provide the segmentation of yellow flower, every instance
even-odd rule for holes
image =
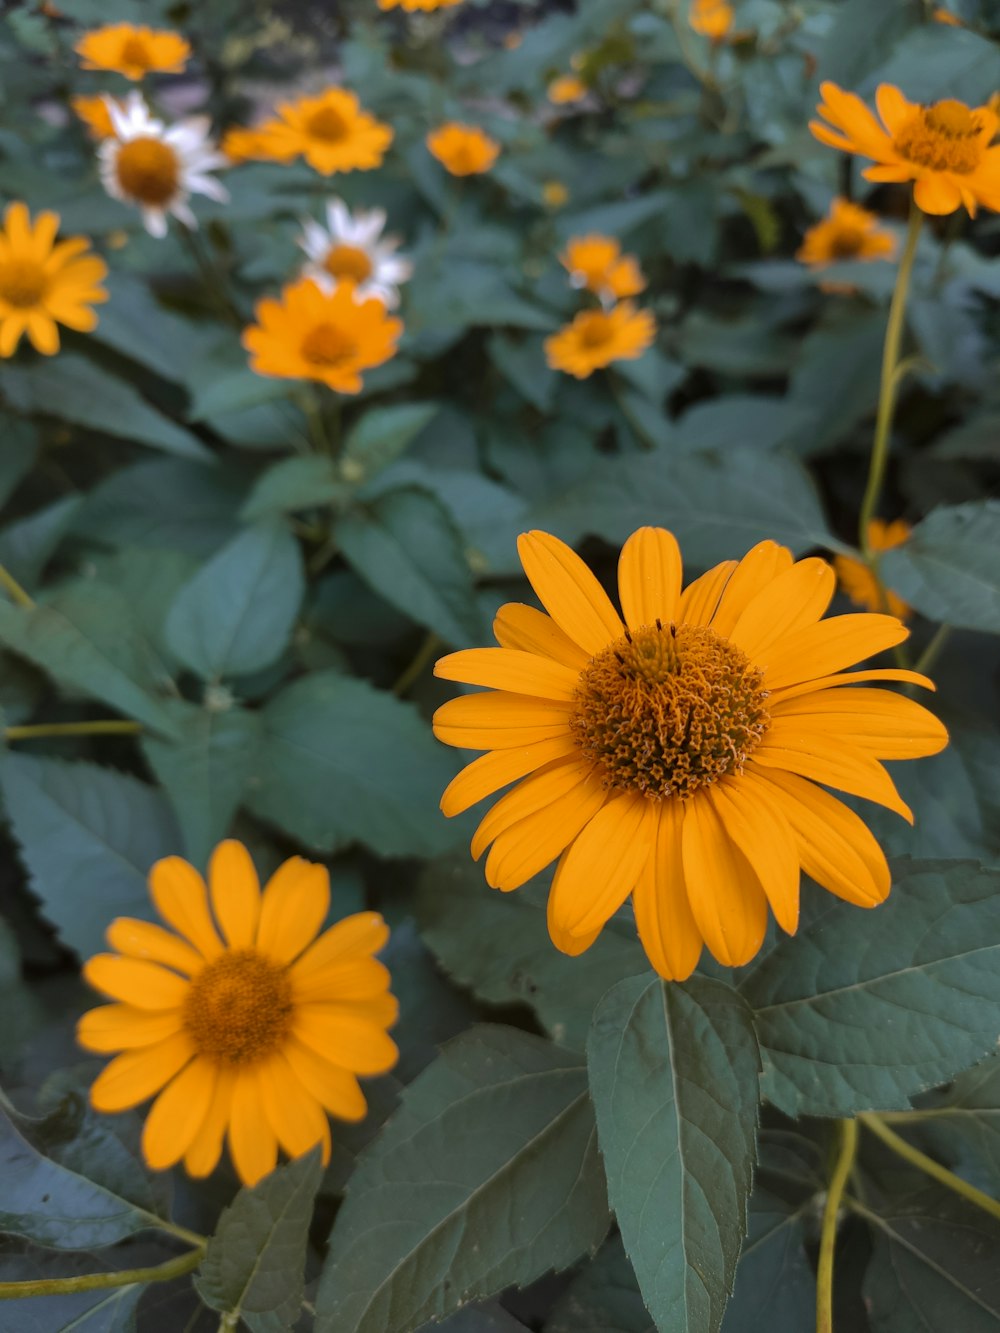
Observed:
[[[444,8],[449,8],[461,3],[461,0],[378,0],[379,9],[386,11],[399,7],[408,12],[422,11],[431,12]]]
[[[944,7],[936,7],[931,16],[935,22],[945,25],[954,26],[964,26],[961,20]]]
[[[503,45],[506,50],[511,51],[517,50],[522,44],[524,40],[523,33],[517,31],[513,31],[506,34],[503,39]]]
[[[91,242],[80,236],[54,243],[59,225],[59,214],[47,211],[39,213],[33,226],[27,206],[18,200],[7,207],[0,235],[0,357],[12,357],[25,331],[37,351],[48,356],[58,352],[60,344],[57,323],[82,332],[92,331],[99,321],[90,306],[107,300],[107,291],[99,284],[108,276],[105,261],[87,252]]]
[[[115,137],[115,130],[108,104],[109,99],[104,95],[99,94],[94,96],[76,96],[71,99],[71,106],[75,114],[86,126],[91,137],[97,140],[102,140]],[[120,110],[124,111],[123,103],[115,102]]]
[[[388,971],[373,955],[385,945],[389,933],[377,912],[349,916],[318,936],[329,909],[329,877],[326,868],[295,857],[282,864],[261,893],[253,864],[243,844],[226,840],[215,849],[209,867],[209,890],[196,870],[177,856],[158,861],[150,871],[150,891],[158,913],[169,928],[130,918],[116,918],[106,933],[113,952],[94,956],[84,967],[84,979],[114,1002],[90,1011],[79,1020],[78,1039],[87,1050],[118,1054],[97,1077],[91,1089],[91,1102],[99,1112],[125,1111],[156,1095],[142,1133],[142,1154],[153,1169],[167,1169],[182,1160],[191,1176],[207,1176],[219,1161],[225,1136],[237,1174],[251,1186],[276,1166],[278,1147],[294,1158],[320,1144],[327,1161],[331,1139],[327,1113],[349,1122],[364,1119],[367,1107],[356,1076],[382,1074],[394,1066],[398,1053],[386,1030],[398,1016]]]
[[[860,98],[830,82],[821,83],[822,102],[816,110],[829,124],[812,120],[810,130],[824,144],[873,159],[876,165],[866,168],[862,173],[867,180],[882,182],[914,181],[914,199],[924,213],[950,214],[963,205],[974,216],[979,204],[1000,211],[1000,147],[990,147],[1000,125],[1000,117],[988,106],[972,108],[952,98],[924,106],[908,101],[899,89],[886,83],[879,86],[875,95],[881,124]]]
[[[723,0],[692,0],[689,11],[689,24],[696,32],[717,42],[723,40],[731,29],[734,19],[734,10],[732,5]]]
[[[296,156],[297,150],[283,141],[280,146],[274,143],[274,137],[264,125],[255,128],[239,127],[232,127],[224,132],[219,146],[222,153],[232,162],[237,163],[256,158],[288,162]]]
[[[570,239],[560,261],[569,273],[572,286],[590,291],[605,301],[635,295],[645,290],[646,282],[636,258],[631,255],[622,255],[620,244],[615,238],[594,234]]]
[[[493,626],[500,648],[464,650],[439,660],[435,674],[488,689],[453,699],[435,713],[434,732],[447,745],[487,751],[453,780],[441,798],[444,814],[453,816],[517,781],[486,813],[471,842],[476,859],[491,845],[485,872],[490,886],[513,891],[558,857],[548,908],[549,931],[558,949],[573,955],[584,952],[631,894],[640,939],[653,966],[667,979],[683,980],[695,969],[704,943],[725,966],[745,965],[762,946],[769,908],[784,931],[796,931],[801,869],[833,894],[869,908],[886,898],[891,880],[883,853],[862,819],[816,783],[870,799],[913,820],[880,760],[919,757],[943,749],[948,733],[932,714],[908,698],[882,690],[843,688],[879,679],[932,684],[914,672],[888,669],[845,673],[845,668],[904,640],[908,630],[893,616],[860,614],[821,620],[834,592],[835,574],[823,559],[794,561],[790,551],[768,540],[683,587],[680,551],[670,532],[647,526],[628,538],[617,566],[622,619],[594,575],[571,549],[544,531],[519,538],[520,561],[545,612],[518,603],[501,606]]]
[[[543,183],[542,188],[542,197],[546,207],[554,210],[563,207],[568,201],[570,197],[569,190],[562,182],[555,180],[550,180]]]
[[[854,603],[874,612],[884,611],[903,620],[912,617],[912,608],[892,591],[886,590],[884,600],[878,584],[868,566],[863,561],[847,556],[839,555],[834,557],[834,566],[841,589]],[[868,539],[872,550],[880,552],[902,545],[908,540],[911,530],[910,524],[900,518],[889,523],[877,518],[870,521],[868,529]]]
[[[897,249],[894,236],[880,227],[877,215],[840,197],[833,199],[828,217],[807,230],[796,256],[799,261],[817,267],[849,260],[866,261],[891,258]]]
[[[244,330],[243,345],[251,353],[250,366],[257,374],[320,381],[338,392],[352,394],[362,389],[361,371],[380,365],[395,355],[403,326],[400,320],[388,316],[383,302],[374,297],[361,301],[352,282],[341,281],[332,292],[326,292],[308,277],[284,288],[281,300],[263,299],[254,310],[258,323]]]
[[[450,122],[427,134],[425,142],[429,151],[453,176],[464,176],[488,172],[494,164],[500,152],[500,144],[477,127]]]
[[[116,71],[131,80],[140,80],[148,73],[182,73],[191,52],[190,44],[177,33],[167,30],[154,30],[146,26],[119,23],[105,26],[86,33],[73,49],[82,57],[82,68]]]
[[[656,331],[655,320],[650,312],[637,309],[631,302],[625,301],[608,310],[591,310],[578,313],[572,322],[547,339],[544,345],[548,366],[582,379],[615,361],[638,358],[652,344]]]
[[[549,83],[547,93],[549,101],[556,105],[561,105],[576,102],[586,97],[589,91],[587,84],[576,75],[570,74],[558,77]]]
[[[312,168],[324,175],[355,170],[370,170],[380,166],[394,136],[393,129],[362,109],[356,94],[341,88],[330,88],[318,96],[300,98],[295,102],[279,104],[276,118],[265,122],[256,129],[258,151],[252,155],[282,162],[300,154]]]

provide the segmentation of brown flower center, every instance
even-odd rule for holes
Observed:
[[[860,228],[840,227],[833,234],[830,241],[830,249],[831,257],[837,259],[850,259],[856,257],[862,250],[865,237],[864,233]]]
[[[26,309],[38,306],[48,291],[49,282],[44,270],[36,261],[10,260],[0,264],[0,298],[16,308]]]
[[[589,349],[594,349],[605,346],[612,339],[612,328],[609,320],[603,313],[595,311],[587,314],[581,322],[579,329],[579,338],[583,346]]]
[[[638,629],[599,653],[581,674],[577,695],[579,705],[569,724],[582,751],[602,768],[606,787],[642,793],[653,800],[674,795],[682,799],[731,772],[739,772],[765,733],[769,720],[762,674],[739,648],[706,627],[658,623]]]
[[[180,164],[174,149],[160,139],[150,136],[141,136],[121,144],[116,157],[116,171],[119,184],[124,194],[145,206],[156,207],[164,205],[174,197],[178,190],[180,175]]]
[[[356,343],[349,333],[341,327],[330,323],[321,323],[311,328],[305,336],[300,347],[300,353],[307,362],[318,366],[329,367],[341,364],[356,353]]]
[[[286,969],[275,965],[251,948],[227,952],[209,964],[193,980],[183,1007],[183,1021],[200,1054],[227,1064],[240,1065],[264,1058],[278,1048],[290,1031],[293,1009],[291,984]]]
[[[372,264],[364,250],[354,246],[338,244],[330,249],[323,262],[323,266],[330,275],[339,280],[350,279],[360,283],[369,278],[372,272]]]
[[[349,125],[343,116],[334,108],[330,106],[324,106],[312,114],[307,120],[306,127],[310,136],[325,142],[332,143],[342,142],[349,135]]]
[[[148,44],[141,38],[133,34],[126,37],[122,44],[118,64],[146,69],[152,68],[152,58]]]
[[[981,162],[984,145],[980,139],[983,123],[965,104],[953,99],[947,99],[923,108],[906,123],[894,141],[894,148],[907,160],[936,171],[968,175],[975,171]]]

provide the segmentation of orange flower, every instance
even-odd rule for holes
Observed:
[[[480,128],[449,121],[427,135],[425,142],[429,151],[445,168],[451,175],[462,176],[486,173],[492,168],[501,150],[501,146]]]
[[[411,12],[421,11],[426,12],[432,12],[440,9],[452,7],[459,4],[462,0],[378,0],[378,7],[385,11],[401,7],[404,11]]]
[[[243,345],[251,353],[250,366],[257,374],[318,381],[341,393],[354,394],[362,389],[361,371],[380,365],[395,355],[403,326],[400,320],[388,316],[383,302],[375,298],[359,300],[353,282],[340,282],[330,294],[309,278],[285,287],[280,300],[266,298],[256,305],[257,324],[244,330]]]
[[[296,155],[296,150],[286,144],[279,147],[273,143],[273,135],[269,134],[265,126],[259,126],[255,128],[233,127],[225,131],[219,146],[222,151],[230,161],[237,163],[257,158],[270,160],[289,161]]]
[[[105,26],[85,34],[74,48],[82,58],[82,68],[115,71],[134,81],[142,79],[147,73],[182,73],[191,52],[190,44],[177,33],[167,30],[154,30],[146,26],[119,23]]]
[[[636,258],[631,255],[622,255],[620,244],[615,238],[595,234],[570,239],[560,261],[569,273],[572,286],[590,291],[605,301],[636,295],[645,289],[646,282]]]
[[[286,161],[301,154],[310,166],[323,175],[354,170],[367,170],[379,167],[394,137],[393,130],[362,109],[356,94],[341,88],[330,88],[318,96],[300,98],[296,102],[279,104],[277,117],[265,122],[254,131],[257,143],[253,156],[271,160]],[[240,146],[248,146],[251,141],[245,139]]]
[[[840,197],[833,199],[828,217],[810,228],[804,236],[802,245],[795,256],[800,262],[818,267],[849,260],[867,261],[892,258],[896,248],[895,238],[880,227],[877,215]]]
[[[547,339],[544,345],[547,362],[550,368],[563,371],[579,379],[587,378],[597,369],[605,367],[614,361],[637,359],[652,344],[656,331],[655,320],[650,312],[637,309],[632,302],[625,301],[608,310],[592,310],[578,313],[572,322]]]
[[[841,589],[854,603],[874,612],[886,611],[902,620],[912,617],[912,608],[892,591],[886,590],[884,598],[877,582],[867,564],[853,557],[838,555],[834,557],[834,566]],[[872,550],[879,552],[900,546],[907,541],[911,532],[911,525],[900,518],[889,523],[877,518],[871,520],[868,529],[868,539]]]
[[[937,7],[932,13],[931,18],[937,23],[950,26],[964,26],[961,20],[944,7]]]
[[[556,78],[549,83],[547,93],[549,101],[556,105],[562,105],[576,102],[581,100],[587,96],[589,91],[587,84],[575,74],[568,74]]]
[[[1000,125],[1000,117],[988,106],[973,108],[952,98],[924,106],[908,101],[899,89],[886,83],[879,86],[875,96],[881,123],[858,96],[844,91],[831,81],[821,84],[822,101],[817,110],[826,122],[810,121],[811,132],[824,144],[873,159],[876,164],[862,171],[866,179],[881,182],[914,181],[914,199],[924,213],[950,214],[963,205],[973,217],[979,204],[1000,211],[1000,147],[990,147]]]
[[[733,6],[724,0],[692,0],[689,12],[689,22],[691,27],[701,35],[705,36],[716,42],[722,41],[730,31],[734,20]]]
[[[99,94],[94,96],[73,96],[70,104],[75,114],[86,126],[91,137],[97,140],[102,140],[115,137],[115,131],[108,105],[108,99],[103,95]]]

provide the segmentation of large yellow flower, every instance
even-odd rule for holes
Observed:
[[[578,313],[572,322],[547,339],[544,348],[549,367],[570,374],[579,379],[587,378],[597,369],[603,368],[615,361],[638,358],[652,344],[656,331],[655,320],[650,312],[637,309],[631,302],[625,301],[608,310],[589,310]]]
[[[449,122],[426,135],[425,144],[429,151],[445,168],[451,175],[464,176],[486,173],[492,168],[501,150],[501,145],[478,127]]]
[[[834,566],[841,589],[854,603],[872,611],[886,611],[902,620],[910,619],[912,608],[901,598],[889,589],[883,592],[867,564],[853,557],[838,554],[834,559]],[[898,547],[907,541],[912,530],[910,525],[904,518],[889,522],[876,518],[871,520],[868,527],[868,540],[872,551],[879,552]]]
[[[76,52],[82,57],[82,68],[115,71],[134,81],[142,79],[147,73],[182,73],[191,52],[190,44],[177,33],[167,30],[157,30],[128,23],[105,25],[85,34],[75,46]]]
[[[492,844],[485,866],[489,885],[513,891],[558,857],[547,913],[552,940],[566,954],[582,953],[631,894],[638,931],[651,963],[665,979],[684,979],[695,969],[704,942],[723,965],[745,965],[761,948],[769,906],[782,929],[794,933],[798,922],[800,868],[840,898],[870,908],[885,899],[891,883],[884,855],[862,819],[823,789],[827,785],[874,801],[913,819],[880,761],[934,754],[947,743],[947,731],[929,711],[901,695],[864,686],[871,680],[929,681],[913,672],[887,668],[848,673],[842,669],[904,640],[908,630],[893,616],[857,614],[822,620],[835,588],[834,572],[823,559],[794,560],[786,548],[764,541],[739,561],[723,562],[682,590],[681,556],[672,534],[649,526],[633,534],[622,551],[617,574],[623,619],[581,558],[549,533],[530,532],[518,540],[523,567],[546,613],[518,603],[501,606],[493,626],[500,648],[464,650],[439,660],[435,674],[490,689],[450,700],[434,716],[435,733],[446,744],[489,752],[470,764],[443,793],[442,810],[452,816],[517,781],[483,818],[471,843],[477,858]]]
[[[630,254],[623,255],[618,239],[598,234],[570,238],[559,260],[569,273],[572,286],[590,291],[605,301],[636,295],[645,289],[646,281],[636,257]]]
[[[318,935],[330,908],[328,870],[297,857],[284,862],[261,893],[253,864],[243,844],[226,840],[215,849],[209,867],[209,890],[195,869],[177,856],[159,861],[150,872],[150,892],[159,915],[171,929],[131,918],[116,918],[106,935],[114,952],[97,955],[84,966],[85,979],[114,1002],[83,1014],[78,1027],[78,1041],[91,1052],[119,1053],[98,1076],[91,1089],[92,1104],[100,1111],[116,1113],[156,1097],[143,1129],[142,1151],[150,1167],[163,1170],[181,1161],[192,1176],[206,1176],[217,1166],[225,1135],[239,1177],[250,1186],[275,1167],[279,1146],[294,1158],[320,1143],[326,1161],[331,1143],[327,1112],[347,1122],[361,1120],[368,1110],[356,1076],[383,1074],[395,1064],[398,1053],[386,1030],[398,1016],[387,969],[372,956],[384,946],[389,932],[377,912],[351,915]]]
[[[280,300],[268,298],[259,302],[255,311],[258,322],[244,331],[243,344],[251,354],[250,367],[260,375],[316,380],[341,393],[358,393],[362,388],[361,371],[379,365],[393,357],[403,326],[401,320],[388,316],[384,303],[375,297],[360,299],[353,283],[342,280],[331,294],[308,277],[286,287]]]
[[[394,137],[393,129],[362,109],[356,94],[341,88],[330,88],[318,96],[303,97],[294,102],[279,104],[276,117],[256,127],[256,150],[245,155],[284,161],[301,154],[312,168],[324,175],[355,170],[367,170],[379,167]]]
[[[881,124],[859,97],[828,81],[821,84],[822,101],[816,111],[826,120],[809,122],[813,135],[825,144],[872,159],[876,163],[861,173],[869,180],[881,182],[914,181],[914,201],[927,214],[950,214],[963,205],[974,216],[979,204],[1000,211],[1000,146],[990,147],[1000,125],[1000,117],[988,106],[972,108],[955,99],[946,99],[926,106],[910,102],[896,86],[881,84],[875,94]]]
[[[817,267],[850,260],[865,261],[892,258],[896,248],[896,241],[892,234],[880,226],[880,220],[877,215],[839,196],[832,201],[828,217],[808,229],[796,257],[800,262]]]
[[[91,243],[81,236],[55,243],[60,216],[53,212],[39,212],[33,226],[26,204],[17,201],[8,205],[0,234],[0,357],[12,357],[25,331],[37,351],[48,356],[57,353],[60,345],[57,323],[85,333],[95,329],[98,320],[91,306],[107,300],[107,291],[99,284],[108,276],[105,261],[87,252]]]

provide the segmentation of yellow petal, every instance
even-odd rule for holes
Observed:
[[[143,1155],[148,1165],[155,1170],[164,1170],[174,1165],[186,1154],[207,1116],[214,1094],[217,1075],[216,1065],[197,1056],[167,1085],[154,1102],[144,1125],[141,1140]]]
[[[698,793],[684,804],[682,840],[682,853],[686,886],[693,915],[706,944],[716,959],[725,966],[742,966],[756,955],[762,945],[767,923],[767,901],[762,887],[753,869],[728,835],[711,802]]]
[[[485,866],[485,878],[491,886],[506,892],[518,888],[556,859],[604,804],[609,794],[598,776],[592,775],[563,796],[506,829],[497,836]]]
[[[603,923],[589,934],[572,934],[561,925],[553,910],[553,897],[550,890],[547,907],[547,924],[550,938],[557,949],[568,956],[575,957],[580,955],[590,948],[599,936],[603,927]],[[564,851],[559,863],[569,852]]]
[[[87,961],[83,968],[83,976],[87,982],[113,999],[117,999],[143,1010],[159,1010],[176,1009],[184,1003],[188,993],[190,983],[178,975],[154,963],[114,954],[99,954]]]
[[[779,575],[792,567],[792,557],[789,549],[767,539],[759,543],[742,558],[726,583],[711,621],[711,627],[721,636],[728,636],[742,613],[757,596],[768,588]]]
[[[579,751],[573,734],[568,732],[563,735],[531,745],[492,751],[479,757],[459,773],[445,789],[440,802],[442,811],[447,817],[457,815],[503,787],[556,760],[571,757]]]
[[[938,753],[949,743],[948,731],[938,718],[923,706],[899,694],[879,689],[853,688],[849,690],[822,690],[779,702],[773,712],[774,719],[800,726],[808,732],[825,731],[882,759],[910,759]]]
[[[260,888],[256,869],[248,851],[242,843],[229,839],[219,844],[212,854],[209,865],[209,881],[212,905],[216,919],[229,946],[234,949],[251,948],[255,945],[260,911]]]
[[[533,530],[518,537],[518,551],[526,574],[540,600],[555,622],[585,651],[593,655],[624,634],[624,626],[603,589],[589,568],[571,548],[550,534]]]
[[[703,940],[692,913],[685,886],[682,855],[682,807],[680,801],[668,798],[660,802],[656,842],[633,892],[633,905],[640,940],[652,966],[665,980],[684,981],[691,975],[698,963],[703,947]]]
[[[318,1101],[330,1113],[342,1120],[356,1122],[363,1120],[367,1113],[367,1103],[355,1075],[336,1065],[310,1048],[293,1039],[287,1043],[284,1053],[296,1078]]]
[[[330,1135],[329,1122],[318,1100],[299,1082],[290,1063],[279,1053],[259,1067],[258,1078],[265,1112],[281,1148],[292,1158],[300,1157],[319,1143],[322,1148],[322,1162],[328,1164],[330,1153]]]
[[[679,547],[672,533],[662,528],[643,527],[629,537],[622,549],[618,567],[619,595],[625,620],[631,629],[654,625],[658,619],[667,624],[676,620],[681,591],[682,563]]]
[[[228,1133],[230,1150],[234,1166],[242,1182],[251,1187],[274,1169],[277,1161],[277,1139],[265,1112],[256,1069],[250,1068],[239,1071],[233,1089]]]
[[[789,934],[794,934],[798,925],[800,896],[800,865],[796,840],[786,820],[770,800],[768,790],[750,774],[743,773],[708,788],[706,794],[711,801],[728,835],[750,864],[761,884],[779,926]]]
[[[737,565],[737,561],[729,560],[721,563],[694,580],[682,593],[678,609],[678,623],[697,625],[707,625],[712,619],[723,591]]]
[[[567,759],[557,761],[530,775],[498,800],[482,819],[471,841],[471,854],[476,861],[500,833],[536,812],[544,809],[573,791],[593,774],[594,767],[592,762],[578,755]]]
[[[370,957],[358,954],[323,969],[313,969],[303,974],[299,973],[295,963],[290,970],[295,1002],[300,1003],[313,1001],[346,1002],[372,998],[388,990],[391,980],[389,972],[385,965]]]
[[[637,792],[609,800],[579,833],[560,862],[550,890],[550,913],[561,928],[572,934],[587,936],[604,925],[623,904],[636,884],[652,852],[658,824],[657,804]]]
[[[533,607],[518,603],[506,603],[499,608],[493,623],[495,637],[502,647],[534,653],[549,657],[579,672],[589,663],[591,657],[577,644],[545,613]]]
[[[203,956],[175,934],[155,924],[131,918],[116,918],[107,929],[106,937],[112,948],[133,958],[161,964],[190,977],[201,970],[205,963]]]
[[[160,1042],[118,1055],[98,1075],[91,1087],[90,1094],[91,1103],[97,1111],[115,1112],[137,1106],[155,1093],[173,1078],[195,1054],[194,1044],[186,1031],[181,1030]]]
[[[845,672],[817,678],[774,690],[771,695],[770,707],[774,709],[777,704],[804,694],[813,693],[821,689],[829,689],[871,681],[896,682],[913,684],[935,692],[936,686],[930,678],[910,670],[894,668],[885,668],[854,672]]]
[[[761,745],[752,753],[755,766],[793,772],[811,780],[878,803],[899,814],[912,824],[913,816],[911,809],[901,798],[890,776],[877,759],[835,733],[825,733],[819,730],[807,731],[794,719],[779,718],[773,718]]]
[[[295,1014],[293,1032],[294,1037],[323,1057],[356,1074],[367,1075],[383,1074],[395,1066],[398,1058],[398,1049],[387,1033],[371,1021],[357,1017],[350,1007],[325,1004],[308,1004],[300,1007]]]
[[[754,661],[783,637],[817,622],[825,615],[836,588],[836,576],[831,566],[824,560],[813,558],[800,561],[779,575],[745,606],[729,634],[730,639]]]
[[[434,713],[433,724],[434,735],[443,743],[466,749],[492,750],[522,746],[569,734],[569,720],[573,711],[572,705],[505,692],[492,692],[460,696],[445,703]]]
[[[288,963],[304,950],[316,937],[328,913],[330,902],[329,875],[326,867],[295,857],[285,862],[271,878],[263,894],[258,933],[257,947],[261,953],[278,963]]]
[[[91,1051],[107,1053],[155,1044],[173,1035],[182,1028],[181,1010],[148,1011],[126,1004],[109,1004],[91,1010],[83,1014],[78,1021],[76,1034],[78,1043]]]
[[[542,698],[566,701],[575,700],[580,674],[546,656],[504,648],[481,648],[458,651],[439,659],[433,673],[440,678]]]
[[[209,912],[207,891],[203,879],[194,868],[180,857],[172,856],[158,861],[151,869],[149,879],[151,895],[161,917],[207,958],[212,959],[222,952],[222,946]]]
[[[757,659],[757,665],[766,668],[765,686],[771,690],[831,674],[894,646],[907,638],[909,632],[899,620],[891,616],[869,613],[856,613],[832,617],[801,629],[781,639]]]
[[[236,1080],[236,1072],[232,1067],[221,1066],[217,1069],[213,1096],[207,1112],[184,1157],[185,1170],[193,1177],[201,1178],[210,1174],[218,1164],[230,1118],[233,1092]]]
[[[337,966],[345,961],[372,955],[383,948],[389,937],[389,930],[380,914],[370,911],[351,915],[330,927],[296,960],[291,970],[296,979],[304,980],[323,974],[328,968]]]

